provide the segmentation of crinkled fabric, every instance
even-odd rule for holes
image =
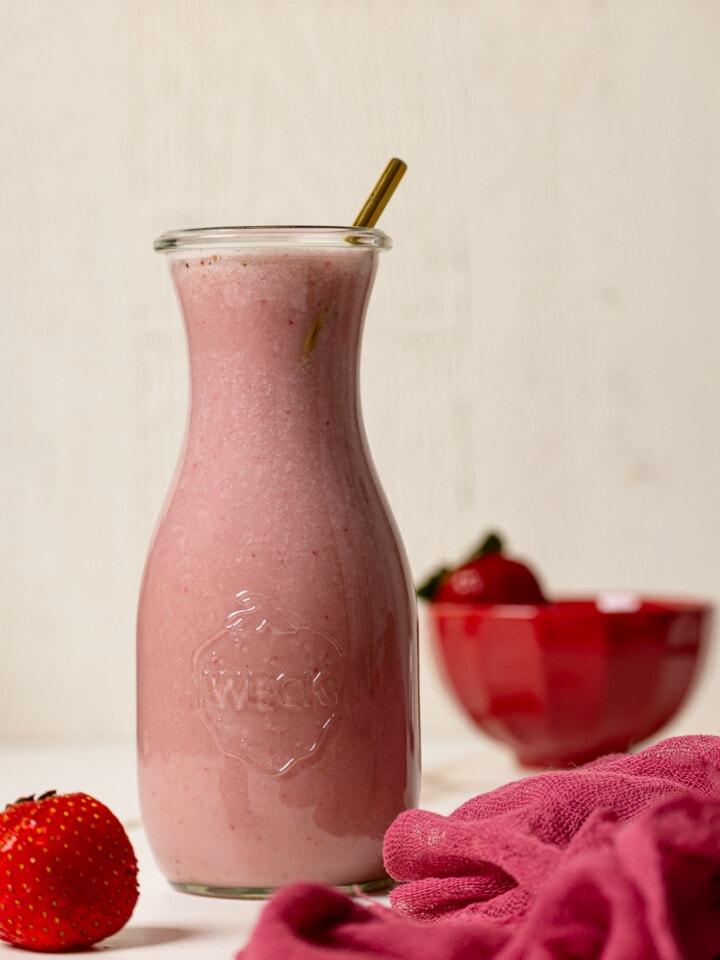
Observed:
[[[384,845],[385,864],[391,876],[403,884],[390,895],[396,911],[425,921],[454,916],[483,916],[499,922],[514,922],[523,916],[551,874],[566,862],[603,842],[608,817],[626,824],[660,801],[676,797],[694,797],[720,800],[720,737],[698,736],[668,739],[635,755],[610,755],[575,769],[534,775],[469,800],[448,817],[414,809],[399,816],[387,832]]]
[[[353,960],[380,958],[392,960],[636,960],[720,960],[720,737],[687,737],[668,740],[635,756],[610,756],[575,770],[535,775],[469,801],[448,817],[412,810],[398,818],[386,836],[386,863],[392,876],[406,882],[391,893],[392,910],[355,901],[336,891],[313,884],[295,884],[283,890],[265,907],[247,946],[238,954],[238,960]]]

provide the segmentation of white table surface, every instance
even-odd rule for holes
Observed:
[[[231,960],[247,940],[264,902],[215,899],[184,894],[171,890],[154,863],[141,826],[137,796],[134,748],[133,744],[29,746],[0,745],[0,797],[7,803],[21,796],[53,789],[62,792],[84,791],[97,797],[114,811],[127,828],[139,860],[140,897],[133,916],[125,929],[95,947],[93,952],[109,952],[137,960],[194,958],[200,960]],[[423,786],[420,807],[446,814],[472,796],[524,775],[508,752],[474,731],[423,740]],[[19,958],[20,952],[8,945],[0,943],[0,956]],[[88,952],[61,954],[66,957],[88,956]]]

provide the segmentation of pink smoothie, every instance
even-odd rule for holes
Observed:
[[[375,273],[377,252],[336,236],[330,244],[202,246],[169,252],[171,271],[186,324],[191,370],[191,404],[183,453],[147,559],[138,615],[138,733],[140,790],[144,824],[157,861],[171,883],[196,891],[245,896],[303,878],[336,885],[369,884],[384,877],[381,849],[384,831],[400,812],[416,803],[419,774],[415,600],[404,554],[368,455],[358,403],[357,364],[364,311]]]

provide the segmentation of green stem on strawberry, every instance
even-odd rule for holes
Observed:
[[[473,560],[485,555],[493,553],[501,553],[504,547],[504,543],[501,536],[494,532],[490,532],[483,540],[477,549],[468,557],[466,562]]]
[[[37,797],[33,794],[19,798],[12,803],[6,804],[5,808],[6,810],[18,804],[40,801],[57,795],[55,790],[49,790],[38,796]]]
[[[440,583],[449,571],[444,566],[433,574],[416,589],[417,596],[422,599],[428,600],[432,599]]]

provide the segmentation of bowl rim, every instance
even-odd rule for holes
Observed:
[[[454,618],[472,617],[478,619],[492,620],[569,619],[617,619],[639,617],[661,618],[684,614],[712,615],[715,607],[711,601],[698,598],[632,593],[639,606],[633,607],[604,607],[597,605],[603,594],[599,592],[594,594],[564,595],[553,598],[545,604],[510,604],[496,603],[486,604],[462,601],[427,601],[427,605],[435,617]]]

